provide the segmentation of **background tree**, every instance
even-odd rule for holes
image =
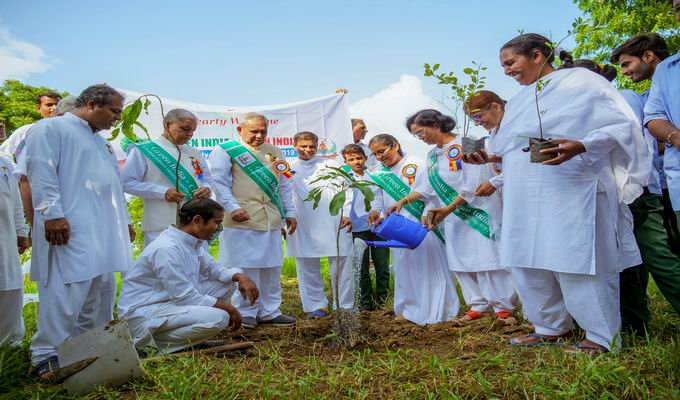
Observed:
[[[8,136],[17,128],[23,125],[35,122],[42,117],[36,110],[36,96],[41,93],[51,91],[62,94],[62,98],[69,94],[66,92],[62,92],[46,87],[36,87],[24,84],[16,80],[5,80],[0,89],[0,122],[4,123]]]
[[[575,38],[577,45],[573,52],[575,58],[589,58],[602,63],[608,62],[612,50],[629,38],[643,32],[656,32],[665,38],[672,54],[680,50],[680,25],[675,21],[672,13],[671,2],[667,0],[573,0],[584,13],[584,19],[589,23],[577,31]],[[650,81],[635,85],[630,79],[619,75],[616,82],[620,88],[628,88],[643,90],[649,87]]]

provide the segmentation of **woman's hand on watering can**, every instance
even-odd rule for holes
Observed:
[[[387,211],[387,215],[391,214],[395,211],[398,215],[399,214],[404,204],[404,200],[403,199],[395,203],[390,207],[389,207]]]
[[[368,215],[368,223],[370,227],[373,227],[379,225],[380,221],[380,214],[377,210],[372,210]]]
[[[426,219],[427,228],[431,230],[438,225],[450,214],[456,209],[449,206],[446,207],[438,208],[434,208],[428,211]]]

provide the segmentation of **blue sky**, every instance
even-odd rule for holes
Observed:
[[[293,102],[331,94],[339,87],[348,88],[351,116],[364,118],[369,128],[368,138],[378,133],[392,133],[415,151],[425,152],[425,145],[415,140],[402,126],[407,116],[422,108],[455,109],[453,103],[446,98],[450,90],[423,76],[423,63],[440,63],[442,71],[455,71],[457,75],[474,60],[487,66],[487,88],[508,99],[521,88],[511,79],[504,76],[498,60],[498,49],[521,29],[560,39],[580,12],[571,0],[538,0],[322,1],[237,1],[119,0],[115,2],[0,0],[0,79],[11,77],[33,85],[43,85],[77,94],[90,84],[104,82],[116,87],[194,103],[231,106],[268,105]],[[484,134],[482,128],[473,128],[473,134]],[[574,41],[566,41],[564,47],[571,48]]]
[[[35,45],[44,53],[45,71],[25,74],[21,80],[33,85],[45,85],[76,93],[89,84],[104,81],[112,85],[138,91],[154,92],[168,97],[209,104],[244,105],[275,104],[325,95],[338,87],[348,87],[352,101],[365,98],[397,82],[403,74],[422,77],[422,63],[440,62],[443,69],[460,70],[474,59],[489,66],[488,86],[507,96],[519,89],[512,80],[503,76],[497,60],[498,48],[521,28],[558,37],[564,34],[579,11],[571,0],[395,1],[162,1],[158,0],[103,2],[66,1],[48,2],[28,2],[21,0],[3,0],[0,6],[0,28],[13,40]],[[442,88],[423,78],[425,94],[441,99]]]

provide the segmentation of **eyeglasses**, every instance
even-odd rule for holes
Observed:
[[[414,132],[413,131],[413,135],[422,140],[425,134],[424,129],[421,129],[421,130]]]
[[[392,147],[392,145],[390,145],[382,149],[375,152],[374,151],[374,155],[378,158],[382,158],[386,152],[390,150]]]
[[[482,119],[482,115],[489,109],[489,106],[486,107],[480,110],[474,110],[477,111],[474,115],[470,115],[470,117],[473,121],[474,122],[478,124],[481,123]]]

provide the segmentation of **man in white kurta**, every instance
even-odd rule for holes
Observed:
[[[23,301],[23,289],[24,281],[19,258],[19,253],[23,253],[28,246],[28,237],[29,229],[25,221],[17,179],[12,174],[12,164],[6,159],[0,156],[0,303],[4,309],[0,315],[0,346],[6,345],[15,346],[20,345],[24,334],[24,326],[22,317]]]
[[[299,288],[303,309],[312,318],[328,315],[328,301],[324,292],[324,286],[321,274],[321,257],[327,257],[330,268],[331,287],[341,309],[352,309],[354,304],[354,291],[352,267],[352,246],[351,223],[349,219],[349,213],[351,205],[351,195],[345,201],[343,220],[340,215],[332,216],[329,212],[329,205],[336,192],[329,190],[324,190],[317,208],[313,209],[314,201],[304,201],[314,187],[321,187],[328,182],[312,182],[330,171],[329,167],[341,167],[337,162],[316,156],[318,145],[318,138],[310,132],[296,134],[294,141],[299,158],[290,164],[295,174],[292,178],[293,186],[293,197],[298,223],[296,233],[287,239],[287,256],[295,257]],[[337,231],[341,228],[339,242],[339,257],[336,245]],[[339,262],[339,282],[335,282]],[[335,293],[336,285],[340,294]],[[337,304],[334,300],[333,307]]]
[[[134,146],[130,150],[121,174],[125,192],[145,199],[141,229],[144,235],[144,248],[170,225],[176,223],[177,205],[192,198],[210,197],[211,176],[207,164],[199,151],[188,144],[197,126],[197,117],[185,109],[172,109],[164,117],[164,133],[153,141],[154,147],[145,147],[146,152]],[[197,188],[191,193],[184,193],[176,188],[175,169],[178,158],[183,169],[181,176]],[[161,157],[148,158],[159,153]]]
[[[33,366],[40,364],[36,371],[39,376],[43,366],[54,367],[57,346],[70,337],[92,328],[102,302],[100,291],[108,274],[126,271],[131,263],[129,218],[116,160],[111,145],[95,132],[108,129],[119,119],[123,104],[123,96],[106,85],[95,85],[84,90],[78,98],[76,110],[61,117],[37,122],[27,139],[25,152],[28,178],[31,183],[35,213],[33,241],[34,256],[31,267],[31,278],[38,283],[40,306],[37,332],[31,344]]]
[[[210,239],[220,227],[224,212],[219,204],[209,199],[194,199],[184,204],[180,212],[180,221],[177,227],[171,226],[162,232],[153,243],[145,248],[133,267],[125,276],[119,303],[119,316],[128,320],[132,338],[138,348],[153,347],[165,353],[173,352],[204,342],[228,327],[236,330],[240,324],[240,314],[229,302],[238,287],[242,295],[253,303],[257,298],[257,289],[250,279],[239,269],[220,266],[205,250],[203,242]]]
[[[563,157],[572,156],[557,165],[530,164],[529,154],[521,150],[527,145],[527,137],[537,137],[539,128],[534,97],[534,83],[526,87],[507,104],[502,124],[492,143],[491,151],[503,158],[503,202],[504,207],[500,253],[501,265],[512,268],[512,274],[526,315],[535,327],[535,336],[516,338],[513,344],[532,345],[567,335],[573,327],[572,317],[586,332],[586,339],[603,349],[617,348],[620,325],[618,273],[624,268],[639,264],[641,260],[632,233],[632,217],[625,203],[630,203],[640,194],[650,172],[651,159],[635,116],[620,94],[602,77],[584,69],[577,68],[552,72],[543,81],[549,80],[539,95],[540,108],[547,110],[542,117],[543,130],[548,137],[564,140],[556,150]],[[593,345],[583,342],[578,345],[590,350]]]
[[[280,326],[290,326],[295,324],[295,319],[280,312],[281,297],[280,273],[283,262],[281,230],[284,218],[290,235],[294,234],[297,223],[292,198],[292,184],[284,174],[275,172],[272,165],[276,160],[284,160],[280,149],[265,142],[268,120],[260,114],[250,113],[239,118],[239,135],[237,145],[246,149],[247,153],[235,160],[220,145],[214,149],[209,159],[216,199],[227,211],[224,221],[224,230],[220,235],[219,260],[221,264],[243,269],[245,274],[251,278],[260,290],[260,297],[257,303],[251,304],[240,299],[234,300],[243,317],[243,326],[247,328],[255,328],[259,323]],[[260,163],[264,165],[270,174],[276,174],[277,187],[271,190],[279,197],[281,210],[243,169],[244,165],[254,165]]]

